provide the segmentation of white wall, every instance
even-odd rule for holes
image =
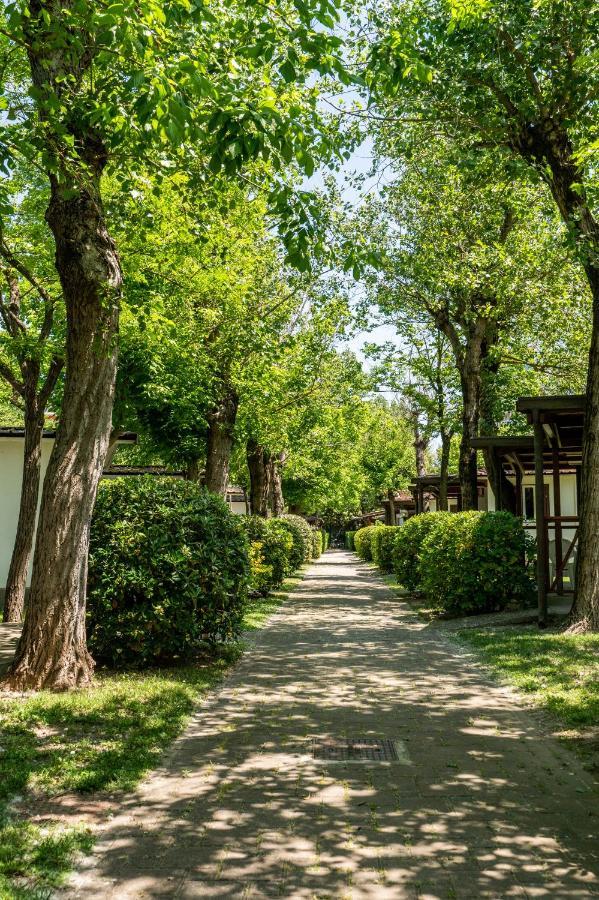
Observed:
[[[0,437],[0,590],[4,589],[6,582],[15,539],[19,511],[22,477],[24,446],[24,438],[12,437]],[[42,480],[45,474],[54,441],[53,438],[44,438],[42,442]],[[30,572],[27,579],[29,584]]]

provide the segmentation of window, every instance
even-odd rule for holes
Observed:
[[[526,486],[523,488],[524,502],[524,518],[527,520],[534,521],[536,517],[535,512],[535,490],[534,486]],[[544,510],[545,516],[549,515],[550,508],[549,503],[549,484],[544,484]]]

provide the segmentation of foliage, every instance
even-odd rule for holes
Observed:
[[[251,575],[250,580],[250,590],[253,594],[265,595],[273,589],[279,587],[292,570],[293,538],[291,533],[282,522],[276,519],[265,519],[258,516],[243,516],[241,521],[249,540],[251,549],[250,558]]]
[[[386,526],[375,531],[371,540],[372,558],[374,563],[385,573],[392,573],[394,564],[393,561],[393,554],[396,536],[399,530],[403,526]]]
[[[435,528],[438,520],[449,513],[439,512],[437,513],[423,513],[409,518],[399,529],[395,537],[393,548],[393,569],[399,584],[408,590],[413,591],[420,589],[421,581],[420,561],[423,542],[431,530]]]
[[[349,530],[344,532],[344,544],[347,550],[354,551],[355,549],[355,537],[356,531]]]
[[[315,529],[312,533],[313,543],[313,558],[318,559],[322,555],[324,544],[323,532],[319,529]]]
[[[355,550],[359,557],[367,562],[373,560],[372,551],[372,544],[374,532],[383,527],[381,523],[376,523],[373,525],[364,527],[356,531],[353,538]]]
[[[294,544],[292,560],[294,570],[311,559],[313,554],[313,547],[312,530],[306,520],[300,516],[291,514],[284,514],[279,521],[290,530],[293,538]]]
[[[91,531],[88,598],[88,629],[90,646],[98,658],[117,666],[148,664],[154,660],[189,656],[205,644],[229,640],[239,633],[246,599],[249,572],[247,543],[240,520],[231,514],[223,500],[199,489],[197,485],[173,479],[157,479],[150,476],[110,481],[101,485]]]
[[[471,511],[445,515],[434,514],[435,524],[429,531],[422,543],[420,553],[420,584],[430,604],[453,616],[470,615],[501,610],[511,601],[523,604],[534,599],[534,583],[525,562],[527,546],[526,536],[520,520],[508,512],[477,512]]]
[[[459,632],[460,640],[482,652],[483,659],[500,675],[531,697],[534,703],[550,711],[569,727],[599,726],[599,635],[559,633],[548,631],[541,632],[534,626],[506,628],[499,630],[469,629]]]

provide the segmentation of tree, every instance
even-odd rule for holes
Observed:
[[[0,375],[11,389],[11,403],[21,411],[25,432],[22,483],[18,521],[6,585],[3,616],[5,622],[20,622],[23,614],[27,578],[34,534],[41,472],[41,447],[46,411],[64,365],[63,328],[61,298],[47,250],[47,233],[36,224],[43,196],[36,174],[26,167],[12,172],[12,192],[15,197],[15,210],[0,225],[0,258],[5,287],[0,296]]]
[[[46,173],[50,195],[46,217],[55,242],[57,270],[66,308],[66,372],[60,422],[44,484],[31,583],[31,598],[16,656],[3,683],[13,689],[51,687],[58,690],[89,683],[94,667],[85,643],[85,593],[89,528],[100,473],[109,445],[117,363],[117,339],[123,278],[120,258],[107,222],[102,191],[106,171],[120,172],[123,187],[138,163],[152,163],[157,179],[162,167],[195,155],[208,168],[234,176],[251,158],[268,157],[279,167],[295,155],[305,169],[314,165],[310,149],[327,143],[316,139],[316,92],[306,92],[308,115],[296,103],[293,119],[286,118],[273,85],[302,79],[300,51],[309,68],[342,67],[334,53],[339,42],[313,23],[330,24],[331,9],[325,4],[286,8],[239,5],[216,11],[180,0],[164,5],[151,0],[129,1],[110,7],[73,0],[32,0],[24,5],[10,3],[3,8],[4,93],[13,103],[3,127],[4,168],[11,166],[14,153],[31,160]]]
[[[599,72],[595,64],[599,40],[599,8],[589,0],[548,0],[538,3],[504,0],[492,4],[470,1],[445,3],[440,0],[415,0],[390,5],[383,15],[375,11],[380,38],[372,48],[368,77],[375,93],[401,130],[403,120],[417,119],[471,149],[492,145],[525,162],[548,187],[569,233],[590,286],[593,301],[591,346],[589,356],[582,474],[577,589],[573,618],[581,628],[599,629],[599,471],[599,225],[595,200],[596,167],[593,160],[597,150],[596,125]]]
[[[531,308],[552,305],[574,306],[582,300],[556,219],[548,214],[542,190],[514,179],[513,172],[492,153],[464,161],[453,153],[453,148],[439,140],[433,148],[422,148],[407,162],[398,161],[398,178],[385,192],[385,215],[390,215],[393,225],[389,230],[387,261],[383,265],[377,289],[377,304],[391,320],[404,310],[413,321],[423,312],[448,342],[460,380],[462,417],[459,473],[463,508],[469,509],[477,507],[477,453],[471,442],[479,433],[484,390],[490,389],[501,360],[500,345],[509,345],[511,333],[526,328]],[[394,146],[393,136],[381,135],[382,146]]]

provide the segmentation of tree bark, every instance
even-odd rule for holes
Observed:
[[[250,509],[252,514],[267,518],[269,514],[269,503],[270,483],[268,461],[266,450],[251,438],[247,443],[246,454],[250,478]]]
[[[234,439],[234,431],[238,408],[238,397],[234,390],[230,389],[219,403],[208,415],[208,433],[207,440],[205,486],[211,492],[226,498],[229,479],[230,460]]]
[[[576,570],[576,595],[571,617],[572,627],[576,630],[599,630],[599,489],[599,223],[595,218],[584,191],[584,175],[576,159],[566,128],[548,119],[526,128],[514,142],[513,148],[536,167],[548,185],[564,221],[578,239],[582,263],[590,288],[593,302],[592,333],[587,378],[585,423],[582,455],[579,542]]]
[[[19,514],[16,533],[6,586],[3,618],[5,623],[16,623],[21,621],[24,609],[27,578],[35,529],[35,524],[39,492],[44,416],[44,411],[39,412],[34,386],[34,397],[29,396],[26,400],[23,470]]]
[[[269,463],[270,470],[269,474],[270,486],[270,506],[273,517],[279,517],[283,515],[284,511],[284,499],[282,487],[282,475],[283,469],[286,459],[286,454],[283,451],[276,456],[272,456]]]
[[[413,422],[414,444],[415,454],[416,472],[418,477],[423,477],[426,473],[426,461],[425,456],[427,443],[422,434],[420,428],[420,424],[418,415],[415,411],[413,414]]]
[[[461,494],[461,508],[465,510],[476,510],[478,506],[478,478],[477,455],[476,451],[472,446],[472,439],[477,436],[478,432],[480,409],[480,378],[475,369],[465,366],[460,374],[462,393],[462,429],[459,453],[459,475]]]
[[[48,121],[47,149],[59,168],[60,177],[49,170],[50,198],[46,218],[55,242],[55,261],[66,308],[66,373],[61,418],[43,486],[29,600],[22,633],[12,665],[4,679],[4,686],[14,690],[48,689],[63,690],[91,683],[94,665],[87,648],[85,633],[85,595],[90,524],[98,485],[109,444],[117,364],[117,338],[122,277],[119,257],[105,223],[100,184],[108,154],[99,133],[66,117],[63,124],[73,139],[77,155],[70,158],[58,133]],[[93,59],[88,35],[81,34],[76,42],[57,43],[56,31],[64,30],[64,13],[70,3],[59,5],[32,0],[27,25],[27,46],[32,79],[38,95],[40,118],[45,119],[47,97],[62,96],[66,79],[82,79]]]
[[[389,506],[389,519],[388,524],[392,526],[396,525],[395,498],[394,491],[390,488],[387,493],[388,500]]]
[[[449,467],[451,444],[451,434],[442,430],[441,435],[441,448],[440,471],[439,498],[439,510],[444,511],[448,511],[448,485]]]

